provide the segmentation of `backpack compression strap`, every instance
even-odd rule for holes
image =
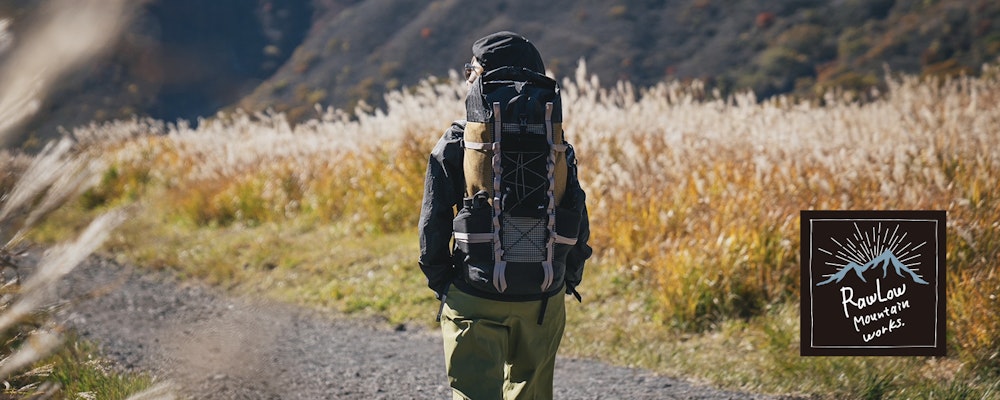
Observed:
[[[553,282],[553,251],[555,236],[555,197],[554,193],[555,183],[555,179],[554,175],[556,150],[553,137],[553,128],[552,121],[553,103],[548,101],[545,105],[545,120],[546,138],[550,149],[547,160],[546,166],[548,183],[547,194],[548,199],[547,206],[547,229],[548,235],[546,245],[546,259],[542,263],[544,274],[544,279],[541,285],[541,291],[544,292],[550,288]]]
[[[493,228],[493,235],[494,257],[493,284],[499,293],[503,293],[507,287],[505,276],[506,262],[503,258],[503,250],[500,238],[500,218],[502,210],[501,203],[501,185],[502,175],[501,166],[502,156],[501,149],[502,127],[500,103],[494,101],[492,105],[495,118],[493,126],[494,130],[494,149],[492,163],[494,173],[493,180],[493,191],[494,197],[492,202],[493,210],[493,216],[492,220]]]

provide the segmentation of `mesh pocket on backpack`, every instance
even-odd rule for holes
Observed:
[[[501,126],[503,135],[512,134],[520,134],[522,133],[521,129],[524,128],[524,134],[546,135],[546,126],[543,124],[524,124],[524,125],[517,123],[502,123]]]
[[[504,251],[503,260],[511,262],[541,262],[545,260],[547,239],[546,219],[526,217],[514,217],[504,214],[501,224],[502,228],[502,247]]]

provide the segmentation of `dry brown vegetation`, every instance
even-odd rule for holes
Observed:
[[[624,83],[610,89],[603,88],[580,67],[575,78],[563,80],[567,137],[577,148],[590,211],[596,259],[581,290],[593,293],[577,321],[608,321],[618,328],[602,330],[583,328],[567,341],[571,351],[705,378],[727,385],[788,392],[887,393],[902,396],[995,396],[1000,342],[1000,274],[996,273],[1000,258],[1000,131],[1000,68],[986,65],[980,77],[943,80],[894,77],[885,93],[867,93],[874,101],[859,104],[852,93],[830,91],[821,106],[780,97],[760,102],[750,93],[723,98],[697,85],[666,83],[640,90]],[[201,122],[197,128],[143,120],[124,121],[78,129],[75,136],[105,147],[103,160],[110,165],[100,183],[86,194],[84,206],[95,209],[138,201],[152,217],[143,220],[205,239],[232,227],[305,230],[334,225],[345,230],[333,240],[397,243],[399,237],[414,237],[427,152],[452,118],[462,117],[464,89],[455,75],[449,82],[432,81],[386,96],[386,111],[358,112],[354,118],[339,110],[318,110],[320,118],[293,127],[280,115],[238,113]],[[794,315],[799,293],[798,216],[802,209],[939,209],[948,211],[949,357],[942,359],[798,359]],[[357,292],[355,276],[341,276],[328,283],[309,300],[329,305]],[[423,293],[417,278],[383,283],[399,305]],[[307,275],[350,255],[298,261],[291,267]],[[180,258],[147,254],[143,261],[169,265]],[[222,258],[193,268],[235,268]],[[360,307],[379,314],[395,307],[395,303]],[[263,258],[276,248],[241,246]],[[119,237],[114,248],[123,251],[139,246]],[[733,372],[753,361],[756,373]],[[953,372],[930,379],[924,377],[943,368]],[[868,371],[870,364],[894,373],[841,371]],[[610,310],[627,300],[628,313]],[[415,267],[398,273],[404,276],[420,275]],[[336,243],[312,243],[317,248],[336,248]],[[717,355],[690,356],[707,348]],[[227,271],[228,280],[245,275]],[[689,338],[674,345],[661,342]]]

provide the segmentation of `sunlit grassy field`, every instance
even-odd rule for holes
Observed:
[[[562,80],[567,139],[576,146],[590,211],[594,254],[580,288],[585,303],[571,305],[564,354],[644,367],[730,388],[842,398],[1000,398],[1000,187],[1000,67],[985,67],[980,77],[941,81],[892,76],[888,90],[862,105],[849,93],[831,92],[820,105],[782,97],[760,102],[750,93],[724,99],[693,84],[666,83],[642,90],[623,83],[605,89],[581,67],[574,78]],[[435,304],[416,265],[416,228],[428,152],[451,121],[464,116],[464,88],[454,76],[388,94],[386,110],[355,113],[318,109],[315,121],[292,127],[279,115],[222,115],[193,125],[134,120],[76,129],[75,136],[102,149],[102,161],[109,163],[99,183],[34,237],[44,242],[78,230],[93,213],[125,204],[138,210],[107,244],[107,253],[144,267],[168,269],[242,293],[258,293],[311,306],[380,316],[395,324],[432,326]],[[948,357],[798,357],[799,211],[805,209],[947,209]]]

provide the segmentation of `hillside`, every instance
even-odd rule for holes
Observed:
[[[623,79],[644,87],[662,80],[699,78],[726,92],[748,88],[763,96],[791,92],[812,95],[833,85],[861,88],[877,84],[884,74],[883,63],[895,71],[934,74],[978,71],[979,65],[1000,55],[1000,3],[984,0],[931,1],[857,0],[829,1],[801,0],[725,2],[714,0],[596,2],[563,0],[540,3],[525,1],[479,2],[437,1],[427,5],[395,0],[368,0],[342,10],[318,8],[319,14],[310,34],[285,65],[240,104],[252,109],[273,105],[295,117],[311,115],[314,102],[350,108],[359,99],[378,105],[383,92],[411,84],[430,75],[443,76],[450,69],[458,69],[469,57],[472,40],[503,28],[521,32],[536,43],[555,76],[572,75],[579,59],[587,60],[588,69],[608,85]]]
[[[667,79],[701,79],[724,93],[750,88],[762,97],[789,92],[812,97],[836,85],[856,90],[879,85],[886,66],[896,72],[931,74],[978,73],[980,65],[1000,57],[1000,3],[990,0],[739,0],[580,1],[556,0],[542,3],[520,0],[486,2],[373,0],[208,1],[149,1],[109,56],[72,78],[25,133],[41,137],[50,136],[56,127],[140,115],[169,120],[192,119],[235,107],[257,110],[269,108],[288,113],[293,121],[314,116],[315,103],[351,109],[361,100],[378,107],[385,91],[413,85],[430,76],[447,76],[448,70],[457,70],[469,57],[472,40],[503,28],[519,31],[535,42],[556,77],[571,75],[581,58],[606,85],[624,79],[643,87]],[[12,18],[15,30],[32,3],[14,0],[0,6],[0,18]]]

